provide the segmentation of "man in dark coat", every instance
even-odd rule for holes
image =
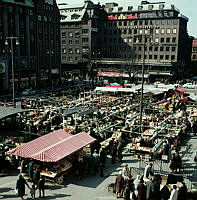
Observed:
[[[146,186],[144,185],[144,181],[145,180],[141,179],[139,185],[137,187],[138,194],[137,195],[137,200],[146,200]]]
[[[122,195],[124,184],[124,178],[122,176],[122,172],[120,171],[118,176],[116,178],[115,185],[115,189],[116,195],[117,197],[121,197]]]
[[[22,176],[23,175],[19,175],[19,179],[17,180],[16,187],[17,192],[19,197],[23,200],[24,200],[23,196],[25,195],[25,185],[29,188],[30,188],[26,181]]]
[[[161,200],[168,200],[170,197],[170,193],[169,189],[167,185],[163,185],[165,186],[161,189]]]
[[[125,188],[124,193],[124,200],[130,200],[130,188],[128,184]]]
[[[45,180],[43,176],[42,176],[39,181],[38,183],[39,193],[39,198],[41,198],[41,195],[44,199],[45,197]],[[42,192],[42,196],[41,194]]]
[[[187,188],[184,182],[182,182],[182,187],[179,188],[178,192],[178,196],[177,200],[186,200],[187,198]]]

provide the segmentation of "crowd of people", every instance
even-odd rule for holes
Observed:
[[[122,170],[119,173],[115,180],[114,186],[113,190],[116,195],[117,198],[123,197],[124,199],[125,200],[187,200],[187,188],[183,180],[179,182],[174,179],[172,185],[170,181],[170,180],[165,181],[165,183],[162,183],[162,176],[158,174],[154,174],[154,171],[152,167],[152,162],[145,167],[144,173],[142,176],[138,174],[134,180],[129,170],[128,164],[126,164]]]

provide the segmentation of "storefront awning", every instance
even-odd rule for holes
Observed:
[[[27,110],[17,108],[5,107],[0,107],[0,119],[1,119],[14,115],[18,113],[27,112]]]
[[[21,145],[7,152],[7,154],[10,154],[26,158],[33,158],[33,159],[45,162],[56,162],[69,155],[79,150],[85,146],[95,141],[95,139],[86,133],[84,132],[74,135],[67,133],[64,129],[60,129],[38,138],[27,143]]]

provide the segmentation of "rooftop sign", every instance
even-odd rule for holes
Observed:
[[[112,16],[114,15],[109,15],[108,18],[108,20],[118,20],[131,19],[135,19],[138,17],[131,15],[126,15],[128,14],[125,15],[121,14],[118,16],[119,15]]]

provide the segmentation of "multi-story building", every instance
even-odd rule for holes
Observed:
[[[99,53],[103,53],[100,51],[103,47],[101,45],[100,41],[104,36],[103,30],[104,28],[104,21],[107,17],[106,13],[103,7],[99,4],[96,5],[90,1],[85,1],[81,4],[75,4],[69,5],[63,4],[59,4],[59,6],[61,17],[61,45],[62,43],[61,50],[61,57],[62,71],[67,72],[69,71],[73,73],[77,73],[85,76],[86,72],[90,72],[92,67],[91,61],[99,57]]]
[[[193,70],[192,70],[195,75],[197,75],[197,39],[194,39],[192,45],[192,57],[191,55],[192,66]]]
[[[174,6],[163,2],[153,3],[146,1],[142,1],[140,5],[129,5],[126,7],[121,7],[116,3],[107,3],[103,10],[103,6],[93,4],[91,1],[86,1],[81,5],[59,5],[61,16],[61,40],[62,46],[61,61],[63,70],[74,69],[78,68],[78,71],[86,69],[89,64],[99,71],[116,71],[123,72],[128,71],[130,76],[141,78],[141,73],[142,65],[144,65],[146,77],[153,81],[159,77],[165,79],[176,75],[176,78],[182,78],[183,71],[190,67],[192,39],[188,36],[187,29],[188,18],[181,14],[179,10]]]
[[[58,75],[59,79],[60,63],[60,25],[59,27],[60,16],[58,8],[55,0],[43,0],[39,1],[33,0],[0,0],[0,7],[0,64],[1,68],[0,75],[0,91],[9,92],[12,88],[12,75],[15,74],[15,81],[16,91],[22,90],[25,88],[32,88],[54,85]],[[10,51],[11,49],[11,42],[10,37],[17,37],[17,40],[13,39],[14,71],[12,69],[12,59]],[[19,45],[15,45],[18,40]]]
[[[108,18],[105,22],[105,37],[101,38],[101,42],[104,47],[104,58],[111,58],[109,62],[107,59],[102,61],[106,65],[114,63],[115,67],[119,62],[119,69],[123,65],[127,65],[134,76],[137,71],[141,71],[141,66],[145,64],[145,71],[152,80],[159,76],[171,76],[175,73],[182,72],[188,67],[191,57],[191,40],[188,36],[187,27],[188,18],[182,15],[178,9],[174,5],[170,5],[163,2],[151,3],[142,0],[141,5],[133,5],[125,7],[119,7],[118,5],[110,4],[106,4],[105,9],[108,15]],[[177,78],[181,78],[179,75]]]

